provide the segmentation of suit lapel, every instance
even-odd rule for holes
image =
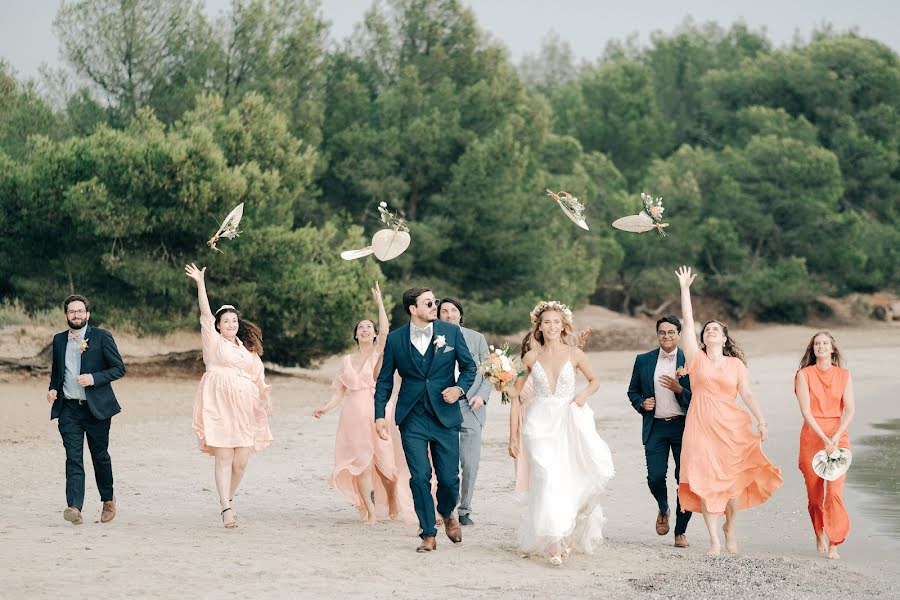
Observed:
[[[414,369],[424,376],[425,374],[422,369],[418,360],[413,354],[413,353],[418,351],[412,343],[411,338],[411,331],[412,325],[408,322],[400,331],[401,335],[401,339],[406,349],[406,355],[408,363],[412,365]]]
[[[428,350],[427,348],[423,363],[427,375],[430,374],[431,367],[434,361],[434,356],[436,351],[435,342],[437,335],[439,335],[437,329],[437,321],[433,321],[432,337],[429,343]]]
[[[676,368],[683,367],[685,366],[685,356],[683,352],[680,348],[677,349],[676,364]]]
[[[87,324],[84,329],[84,334],[82,338],[83,341],[88,341],[89,346],[90,348],[90,341],[89,336],[91,332],[91,327]],[[85,369],[84,352],[81,352],[80,369],[80,374],[85,374]]]
[[[645,375],[645,386],[648,394],[655,397],[655,387],[654,376],[659,356],[660,349],[658,348],[648,353],[648,359],[645,364],[644,377]]]

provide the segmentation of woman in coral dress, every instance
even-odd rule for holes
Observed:
[[[689,288],[696,275],[686,266],[676,271],[680,285],[684,327],[683,348],[691,379],[692,401],[687,414],[682,445],[679,497],[683,511],[702,512],[709,534],[711,556],[720,554],[720,545],[717,529],[719,518],[725,514],[724,532],[727,551],[737,553],[735,523],[737,511],[764,503],[783,482],[779,469],[771,464],[762,451],[761,442],[767,440],[767,427],[761,408],[751,392],[748,372],[740,350],[729,336],[727,326],[717,321],[708,321],[701,330],[699,347],[697,342]],[[751,417],[734,402],[738,395],[757,421],[758,434],[753,432]]]
[[[202,350],[206,371],[201,380],[195,399],[193,411],[193,427],[198,437],[200,450],[215,457],[215,480],[224,526],[229,529],[238,527],[232,504],[235,493],[245,473],[251,451],[259,451],[269,445],[273,438],[268,425],[268,416],[271,412],[270,386],[265,383],[264,368],[260,357],[263,352],[261,331],[256,325],[243,319],[233,305],[224,305],[213,314],[208,301],[205,285],[205,267],[201,270],[193,264],[185,266],[186,275],[197,283],[200,313]]]
[[[314,410],[313,416],[319,418],[346,399],[341,411],[336,433],[334,467],[328,482],[356,507],[364,524],[374,524],[379,517],[389,517],[393,520],[402,514],[407,521],[415,517],[411,493],[397,464],[393,440],[381,440],[376,433],[374,422],[374,397],[375,383],[374,370],[382,354],[388,330],[388,321],[378,283],[372,291],[379,313],[379,325],[377,330],[372,320],[364,319],[357,323],[353,336],[358,346],[356,351],[342,358],[340,368],[332,384],[333,393],[329,403]],[[388,404],[386,418],[393,422],[393,402]]]
[[[848,428],[854,417],[855,403],[852,380],[849,371],[841,366],[841,356],[834,339],[828,331],[820,331],[813,336],[808,345],[795,378],[795,392],[804,420],[801,430],[798,465],[805,479],[808,498],[808,508],[819,552],[831,559],[840,559],[837,548],[845,539],[850,529],[849,517],[842,500],[842,494],[846,474],[833,481],[826,481],[817,475],[812,467],[812,457],[823,449],[830,454],[837,448],[849,448]]]

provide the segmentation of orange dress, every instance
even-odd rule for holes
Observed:
[[[355,477],[359,475],[374,462],[375,469],[396,484],[399,508],[407,522],[415,517],[411,492],[408,484],[409,474],[404,478],[396,460],[393,440],[382,440],[376,433],[374,420],[374,402],[375,380],[373,376],[373,369],[379,354],[374,352],[365,362],[359,371],[354,370],[350,355],[344,356],[338,373],[332,383],[332,388],[346,392],[338,423],[335,442],[334,467],[329,482],[340,494],[357,507],[361,516],[365,516],[365,505],[355,483]],[[375,496],[376,514],[383,518],[389,515],[388,494],[377,472],[372,472]],[[386,407],[386,418],[393,428],[393,400]]]
[[[193,427],[198,437],[200,450],[212,456],[215,447],[228,448],[248,447],[255,451],[261,450],[270,444],[273,439],[268,423],[268,416],[271,412],[270,386],[265,383],[264,368],[260,356],[247,350],[239,340],[237,344],[229,342],[215,330],[213,315],[201,316],[201,335],[203,358],[206,370],[200,382],[193,408]]]
[[[824,530],[831,544],[838,545],[844,541],[850,529],[849,516],[843,503],[842,495],[846,474],[834,481],[827,482],[816,474],[812,467],[812,457],[826,446],[808,424],[804,421],[800,434],[800,443],[798,463],[806,484],[808,500],[808,508],[814,531],[817,536]],[[805,377],[809,391],[811,413],[822,431],[828,436],[833,436],[839,427],[844,408],[843,395],[850,375],[848,370],[835,366],[825,371],[820,370],[815,364],[798,371],[795,378],[801,375]],[[848,433],[844,431],[838,443],[841,448],[850,448]]]
[[[682,444],[679,494],[682,510],[701,513],[701,501],[705,501],[708,512],[722,513],[730,499],[737,498],[737,509],[745,509],[765,502],[783,483],[780,470],[771,464],[762,451],[760,439],[754,432],[750,415],[737,405],[736,400],[739,385],[747,376],[747,368],[739,358],[725,356],[725,364],[718,369],[702,350],[697,350],[688,368],[691,380],[692,400],[687,414]]]

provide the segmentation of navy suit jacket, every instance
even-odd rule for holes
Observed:
[[[458,403],[449,404],[443,400],[442,393],[445,388],[457,386],[467,391],[472,387],[477,369],[460,328],[456,325],[437,320],[433,324],[433,336],[421,367],[411,354],[419,351],[411,344],[409,323],[389,333],[384,351],[382,367],[379,373],[375,393],[375,419],[384,418],[386,405],[391,396],[394,383],[394,371],[399,372],[402,380],[395,411],[395,419],[398,424],[402,423],[417,402],[424,401],[429,403],[439,421],[446,427],[459,427],[463,419]],[[438,336],[444,336],[445,344],[442,348],[436,348],[435,341]],[[458,362],[460,371],[458,382],[455,375],[455,367]]]
[[[120,412],[121,408],[110,384],[125,375],[126,369],[112,335],[107,330],[87,325],[85,329],[84,338],[88,342],[88,346],[81,355],[81,367],[80,374],[89,374],[93,375],[94,385],[85,388],[86,401],[91,412],[96,418],[102,420],[107,419]],[[54,335],[53,342],[51,377],[49,390],[57,390],[57,399],[53,404],[51,410],[51,420],[58,418],[62,408],[63,383],[65,368],[65,355],[69,330]]]
[[[656,397],[655,389],[654,376],[660,349],[657,348],[649,352],[641,354],[636,357],[632,375],[627,394],[630,401],[634,408],[643,416],[642,441],[646,445],[653,427],[655,410],[645,411],[641,406],[644,400],[650,397]],[[683,389],[682,393],[675,395],[676,399],[686,414],[692,397],[689,378],[686,374],[678,380]],[[676,359],[676,368],[685,366],[685,357],[683,351],[678,347]]]

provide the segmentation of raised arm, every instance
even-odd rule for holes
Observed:
[[[676,271],[676,273],[680,286],[682,310],[682,316],[684,332],[683,338],[683,349],[687,364],[690,364],[694,355],[699,349],[697,341],[697,334],[694,322],[690,293],[690,287],[697,275],[690,267],[683,266]]]
[[[378,334],[375,339],[375,351],[381,354],[384,350],[389,329],[389,322],[379,285],[376,281],[374,286],[371,291],[378,310]]]
[[[205,276],[206,266],[202,269],[197,268],[195,264],[185,265],[185,274],[196,282],[198,293],[198,301],[201,317],[213,318],[214,316],[211,310],[208,299],[205,286]]]

